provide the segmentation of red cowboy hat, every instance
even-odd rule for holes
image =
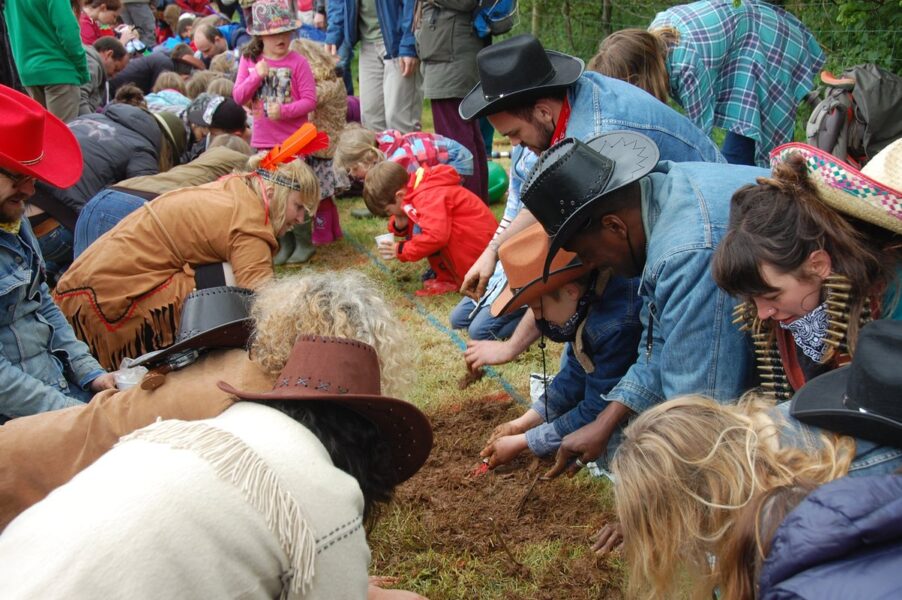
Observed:
[[[80,179],[83,167],[82,153],[78,142],[67,126],[30,97],[0,84],[0,168],[36,178],[60,188],[70,187]]]

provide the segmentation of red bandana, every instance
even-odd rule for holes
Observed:
[[[562,105],[558,121],[551,140],[551,145],[553,145],[565,138],[567,125],[570,115],[570,106],[567,97],[565,96]]]

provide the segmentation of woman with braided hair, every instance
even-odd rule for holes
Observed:
[[[712,268],[715,281],[724,291],[747,300],[737,307],[736,323],[752,333],[763,388],[779,400],[786,400],[810,378],[851,361],[860,326],[877,318],[902,318],[899,307],[900,271],[902,264],[902,143],[897,142],[878,154],[874,164],[858,170],[821,151],[803,144],[787,144],[774,150],[772,176],[737,191],[732,199],[729,229],[716,250]]]

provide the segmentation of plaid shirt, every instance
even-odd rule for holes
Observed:
[[[768,166],[770,150],[781,144],[792,140],[797,107],[804,95],[813,88],[813,79],[825,63],[825,55],[813,36],[796,17],[782,9],[757,0],[744,0],[735,8],[731,0],[702,1],[673,7],[658,14],[649,29],[671,26],[680,32],[680,43],[669,52],[667,63],[672,97],[686,110],[688,116],[708,134],[716,126],[753,139],[756,143],[756,160],[759,166]]]

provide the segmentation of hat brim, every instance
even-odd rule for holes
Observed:
[[[771,152],[771,167],[784,162],[794,154],[801,154],[806,162],[809,178],[817,190],[821,199],[830,207],[842,213],[902,235],[902,209],[893,210],[889,207],[902,207],[902,190],[897,190],[871,178],[856,168],[840,160],[827,152],[806,144],[794,142],[779,146]]]
[[[162,364],[170,357],[180,352],[194,349],[209,348],[236,348],[245,347],[250,337],[254,321],[249,317],[229,322],[185,339],[164,349],[144,354],[131,363],[131,367],[143,366],[149,368],[153,368]]]
[[[790,407],[790,415],[804,423],[816,426],[826,430],[887,445],[898,446],[902,435],[902,422],[871,412],[863,412],[845,405],[845,392],[850,373],[850,366],[846,366],[816,377],[804,385],[793,397]]]
[[[546,281],[542,281],[542,277],[538,277],[519,289],[516,293],[512,293],[509,281],[492,304],[490,310],[492,316],[497,317],[506,315],[533,301],[539,297],[570,282],[578,279],[589,272],[590,268],[578,262],[550,273]]]
[[[547,55],[555,71],[555,76],[543,84],[522,89],[491,100],[486,100],[483,89],[482,82],[478,83],[462,100],[459,106],[459,115],[466,120],[470,120],[483,116],[496,113],[516,105],[526,96],[555,88],[568,86],[574,83],[584,71],[585,65],[582,59],[554,51],[546,50]]]
[[[295,20],[290,23],[283,26],[265,30],[248,30],[248,35],[273,35],[297,30],[301,28],[303,23],[299,20]]]
[[[83,158],[79,143],[66,124],[48,111],[45,115],[41,160],[31,165],[23,164],[0,150],[0,167],[10,171],[32,177],[59,188],[69,188],[80,180],[83,169]]]
[[[405,481],[415,474],[427,460],[433,446],[433,432],[428,417],[413,404],[399,399],[378,395],[319,393],[313,388],[304,394],[298,393],[297,387],[278,389],[268,392],[247,392],[239,390],[221,380],[217,385],[221,390],[242,400],[267,401],[323,401],[336,403],[359,414],[373,423],[391,449],[396,484]]]
[[[551,238],[543,272],[543,280],[547,280],[552,261],[564,244],[568,242],[574,234],[585,226],[598,202],[609,194],[640,179],[652,171],[657,164],[660,156],[657,147],[651,139],[646,136],[628,131],[616,131],[596,136],[584,142],[593,149],[614,161],[614,168],[608,181],[601,193],[588,201],[571,214]]]

